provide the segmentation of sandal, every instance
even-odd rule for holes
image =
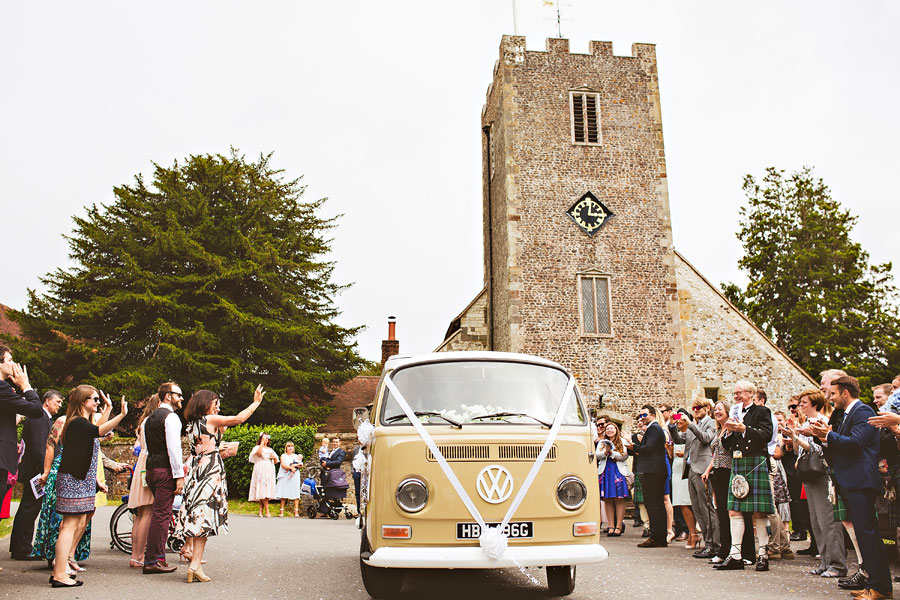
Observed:
[[[129,566],[135,568],[141,568],[145,565],[143,561],[138,561],[130,558],[129,562]]]
[[[86,569],[82,567],[74,560],[71,559],[67,561],[67,563],[69,568],[76,572],[84,572]]]
[[[608,534],[609,536],[614,537],[618,537],[622,535],[622,530],[621,532],[620,528],[615,528],[612,533]]]
[[[279,513],[279,517],[284,517],[284,511],[282,508]]]
[[[298,517],[300,516],[299,511],[295,510],[294,513],[294,517]]]

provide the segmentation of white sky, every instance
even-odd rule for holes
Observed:
[[[448,323],[482,288],[480,113],[502,33],[513,34],[511,1],[259,2],[85,2],[5,2],[0,5],[0,201],[4,246],[0,302],[22,309],[27,287],[41,289],[40,276],[67,262],[67,244],[62,238],[85,205],[111,202],[113,186],[130,182],[136,173],[151,174],[151,160],[167,166],[189,154],[226,153],[232,144],[251,158],[274,150],[274,165],[291,177],[303,175],[309,199],[327,196],[326,215],[344,213],[333,235],[337,282],[355,285],[337,298],[343,324],[368,326],[358,339],[361,354],[378,361],[388,315],[397,315],[401,351],[430,351],[441,342]],[[741,177],[771,165],[790,170],[810,164],[842,203],[860,218],[854,234],[876,261],[899,261],[896,238],[900,199],[896,181],[900,120],[897,116],[900,64],[900,3],[892,0],[757,2],[568,0],[561,29],[574,52],[587,52],[588,40],[613,40],[615,54],[629,55],[632,42],[656,43],[675,246],[712,281],[739,280],[738,208],[744,200]],[[538,51],[555,32],[555,11],[538,0],[518,0],[518,32]]]

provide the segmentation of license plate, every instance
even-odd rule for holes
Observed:
[[[508,538],[514,539],[529,538],[533,538],[533,522],[529,521],[527,522],[512,522],[507,524],[504,531]],[[457,539],[479,539],[481,532],[481,528],[479,524],[475,522],[460,522],[456,524]],[[486,523],[490,526],[499,526],[500,522]]]

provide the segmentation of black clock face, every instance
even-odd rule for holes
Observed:
[[[606,223],[613,214],[607,207],[605,207],[592,193],[588,192],[575,202],[575,204],[566,212],[580,228],[591,237]]]

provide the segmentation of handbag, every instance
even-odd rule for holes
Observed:
[[[823,456],[815,452],[806,451],[798,459],[796,465],[796,475],[800,481],[807,482],[816,481],[827,474]]]

